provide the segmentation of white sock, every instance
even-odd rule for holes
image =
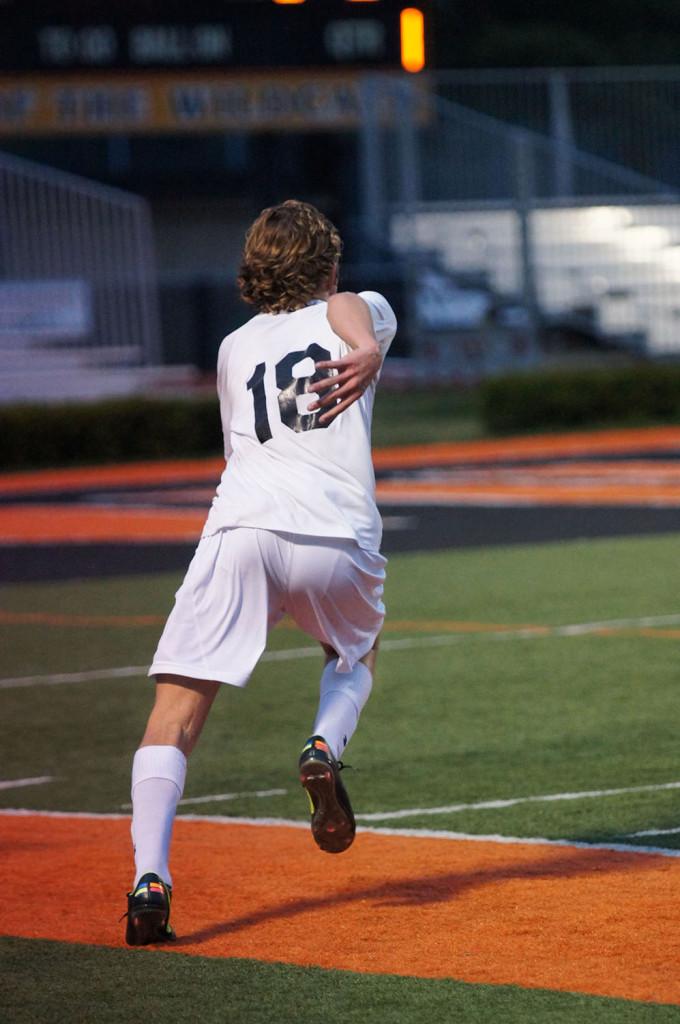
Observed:
[[[362,710],[370,694],[372,686],[372,676],[370,670],[361,662],[357,662],[351,673],[340,673],[336,671],[339,660],[335,659],[327,664],[321,677],[319,706],[313,729],[313,734],[323,736],[329,746],[334,757],[339,758],[354,733]]]
[[[184,788],[187,762],[185,756],[176,746],[155,745],[138,748],[134,758],[132,772],[132,801],[133,805],[132,832],[136,871],[134,886],[146,872],[154,872],[170,886],[172,881],[168,865],[169,850],[176,808]]]

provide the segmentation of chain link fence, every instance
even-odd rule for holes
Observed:
[[[159,362],[160,350],[156,273],[150,219],[146,203],[138,197],[0,152],[0,398],[6,400],[48,396],[58,398],[83,390],[85,394],[127,389],[124,371]],[[112,372],[118,371],[118,385],[113,384]]]
[[[680,133],[680,67],[650,67],[441,71],[433,75],[433,87],[437,95],[511,125],[530,129],[558,142],[570,144],[582,151],[627,167],[673,188],[680,188],[680,162],[678,156]]]
[[[364,230],[377,247],[383,238],[399,255],[408,280],[408,325],[415,371],[426,375],[433,365],[446,375],[469,379],[500,370],[534,365],[549,358],[584,357],[615,353],[648,357],[680,356],[680,197],[675,188],[642,172],[580,149],[564,135],[547,136],[530,127],[504,121],[433,93],[429,97],[401,82],[373,81],[364,96],[369,112],[363,130]],[[384,117],[388,92],[400,116]]]

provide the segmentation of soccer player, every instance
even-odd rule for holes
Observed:
[[[379,552],[382,526],[374,496],[375,485],[370,452],[370,429],[375,386],[382,362],[397,328],[389,303],[376,292],[337,293],[341,240],[335,227],[313,206],[293,199],[263,211],[247,232],[239,283],[242,297],[259,311],[252,319],[224,339],[218,355],[217,381],[227,463],[198,546],[161,637],[149,674],[156,677],[156,699],[132,768],[133,836],[136,871],[128,902],[126,940],[131,946],[171,940],[169,848],[176,808],[183,791],[187,763],[221,683],[244,687],[265,647],[268,631],[285,613],[321,644],[325,657],[316,719],[299,758],[299,778],[310,799],[312,835],[320,849],[333,854],[347,850],[354,838],[356,821],[339,773],[342,756],[370,692],[384,608],[382,601],[385,560]]]

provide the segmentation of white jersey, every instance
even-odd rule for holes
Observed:
[[[205,537],[227,527],[251,527],[299,535],[354,539],[363,549],[378,552],[383,527],[375,502],[375,484],[370,447],[371,420],[375,390],[374,381],[361,398],[326,426],[319,424],[320,412],[308,413],[306,409],[317,397],[307,392],[308,385],[330,371],[314,375],[313,362],[343,357],[351,348],[333,332],[327,318],[327,302],[318,301],[291,313],[259,314],[224,339],[218,355],[217,382],[227,463],[203,532]],[[361,292],[370,310],[376,337],[383,359],[396,332],[396,319],[388,302],[376,292]]]

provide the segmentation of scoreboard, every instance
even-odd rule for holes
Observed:
[[[275,0],[5,0],[0,0],[0,136],[93,134],[218,133],[264,131],[318,131],[355,129],[362,119],[362,72],[407,72],[422,94],[426,84],[418,74],[425,66],[429,11],[420,0]]]
[[[422,36],[425,24],[422,4],[381,0],[164,0],[41,0],[0,0],[0,72],[42,72],[197,68],[218,69],[356,68],[397,69],[404,66],[404,49],[419,31]]]

